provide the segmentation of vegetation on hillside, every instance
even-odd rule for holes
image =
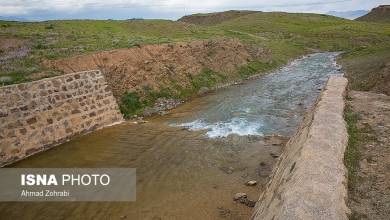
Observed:
[[[207,92],[213,88],[218,84],[225,83],[227,79],[225,75],[216,72],[210,69],[206,68],[201,71],[201,73],[195,76],[190,79],[190,86],[186,87],[179,86],[173,79],[169,87],[165,87],[157,91],[148,86],[144,86],[143,90],[141,94],[134,92],[126,92],[122,97],[120,101],[120,109],[125,118],[129,118],[134,115],[138,115],[142,114],[142,110],[146,107],[153,107],[153,106],[158,98],[163,98],[186,99],[195,96],[201,93]]]
[[[138,47],[142,45],[151,44],[156,44],[203,39],[208,39],[214,37],[223,35],[197,26],[178,22],[163,20],[137,20],[119,21],[107,20],[103,21],[99,20],[70,20],[66,21],[28,22],[18,22],[0,21],[0,40],[6,43],[7,40],[18,39],[25,39],[28,52],[27,56],[10,57],[10,54],[14,54],[19,48],[6,47],[0,50],[0,76],[8,76],[13,79],[5,84],[10,84],[34,80],[55,75],[60,73],[45,67],[42,63],[45,60],[53,60],[91,52],[122,48]]]
[[[255,13],[257,13],[257,11],[240,10],[232,10],[223,12],[207,13],[201,13],[184,16],[177,21],[189,23],[205,26],[210,26],[218,24],[222,22],[234,19],[243,16]]]
[[[285,64],[290,60],[303,54],[315,51],[346,51],[346,60],[349,54],[361,53],[358,51],[380,51],[390,47],[390,25],[351,21],[326,15],[310,14],[297,14],[274,12],[269,13],[257,12],[251,12],[240,16],[223,20],[218,20],[215,25],[203,26],[188,23],[163,20],[133,20],[119,21],[109,20],[103,21],[81,20],[35,22],[14,22],[0,21],[0,39],[22,39],[26,41],[27,54],[16,58],[9,57],[9,48],[3,48],[0,52],[0,77],[5,76],[13,79],[2,83],[9,84],[34,80],[62,73],[48,68],[41,64],[43,60],[52,60],[87,53],[118,48],[138,47],[147,44],[156,44],[203,39],[226,37],[236,38],[247,44],[256,45],[265,48],[271,52],[271,59],[266,61],[262,60],[252,62],[246,67],[238,67],[238,71],[243,78],[260,71],[266,71]]]
[[[365,50],[354,51],[348,54],[341,56],[340,61],[344,68],[346,72],[346,76],[349,81],[349,88],[353,90],[364,91],[371,91],[385,94],[390,95],[390,46],[389,48],[385,48],[374,50],[367,49]]]
[[[348,187],[351,191],[356,186],[357,178],[357,171],[359,164],[360,157],[358,148],[360,143],[364,138],[362,137],[363,135],[362,131],[359,129],[357,127],[358,114],[352,111],[350,106],[347,106],[345,112],[344,117],[347,123],[347,128],[349,137],[348,144],[344,157],[344,162],[348,170]]]

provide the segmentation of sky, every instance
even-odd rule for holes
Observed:
[[[175,20],[184,15],[211,12],[230,10],[247,10],[270,11],[303,12],[318,13],[324,14],[330,11],[342,12],[347,11],[364,10],[368,10],[381,4],[390,4],[390,0],[290,0],[246,0],[242,1],[238,0],[0,0],[0,16],[8,16],[24,18],[31,20],[72,19],[118,19],[141,18],[150,19],[154,18],[169,19]]]

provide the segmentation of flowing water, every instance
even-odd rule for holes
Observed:
[[[256,200],[265,184],[277,157],[281,152],[286,139],[279,136],[266,136],[273,134],[291,136],[301,121],[305,112],[313,103],[330,75],[339,73],[335,64],[336,53],[318,53],[295,61],[284,68],[261,78],[250,80],[243,84],[226,88],[184,104],[163,117],[155,117],[145,124],[136,124],[129,122],[103,129],[75,139],[67,143],[14,164],[13,167],[126,167],[137,168],[137,202],[78,202],[68,203],[64,202],[4,203],[0,204],[0,219],[216,219],[220,218],[237,219],[249,219],[252,208],[233,202],[232,197],[236,192],[246,192],[251,200]],[[245,186],[247,180],[257,180],[259,184],[253,187]]]

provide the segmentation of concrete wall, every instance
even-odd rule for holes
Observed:
[[[12,162],[66,141],[73,136],[81,134],[123,121],[123,119],[112,93],[108,87],[102,73],[96,70],[70,74],[38,81],[8,86],[0,87],[0,166]]]
[[[291,138],[273,171],[271,179],[256,205],[252,218],[260,220],[295,219],[347,219],[347,214],[349,210],[346,205],[345,200],[347,195],[346,176],[346,169],[343,162],[344,154],[348,139],[346,125],[343,118],[345,89],[348,81],[343,77],[339,76],[332,76],[314,107],[307,115],[301,126],[295,135]]]

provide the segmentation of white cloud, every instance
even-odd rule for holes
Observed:
[[[0,5],[0,15],[6,15],[4,16],[13,15],[23,15],[28,13],[28,10],[24,7],[16,6],[12,6]]]

